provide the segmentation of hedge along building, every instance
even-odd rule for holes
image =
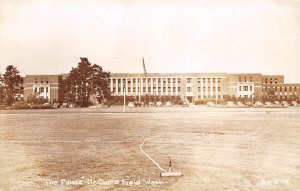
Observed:
[[[226,95],[246,98],[263,97],[268,98],[270,89],[274,90],[274,96],[278,99],[289,99],[293,97],[299,97],[300,93],[300,84],[284,84],[284,76],[280,75],[263,75],[259,73],[238,73],[234,74],[220,73],[148,73],[145,78],[144,74],[132,73],[111,73],[111,76],[109,80],[109,88],[112,96],[121,96],[125,95],[124,88],[125,87],[126,96],[138,97],[139,95],[144,96],[179,96],[183,99],[193,102],[198,99],[203,100],[222,100]],[[27,100],[28,96],[35,94],[39,97],[47,98],[52,101],[55,100],[62,102],[62,80],[66,77],[65,73],[60,75],[26,75],[24,82],[24,99]]]

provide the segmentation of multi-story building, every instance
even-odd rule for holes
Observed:
[[[142,74],[140,75],[136,73],[112,73],[109,82],[112,96],[123,96],[125,91],[128,96],[139,96],[139,92],[142,95],[167,96],[179,96],[183,99],[186,99],[192,102],[197,99],[205,100],[206,99],[222,99],[227,95],[231,96],[248,98],[261,97],[269,97],[269,88],[274,88],[276,97],[278,99],[289,99],[293,96],[300,95],[299,89],[300,84],[284,84],[284,76],[280,75],[263,75],[259,73],[239,73],[235,74],[219,73],[148,73],[146,77]]]
[[[274,96],[278,99],[289,99],[300,94],[300,84],[284,84],[284,76],[280,75],[263,75],[259,73],[238,73],[234,74],[220,73],[148,73],[145,78],[144,74],[132,73],[112,73],[109,82],[109,87],[112,96],[139,96],[151,95],[156,96],[179,96],[192,102],[198,99],[203,100],[212,99],[221,100],[227,95],[231,96],[248,98],[261,97],[268,97],[271,89],[274,93]],[[52,101],[54,100],[61,101],[61,95],[62,89],[60,85],[63,79],[67,75],[29,75],[25,77],[25,86],[24,96],[25,100],[31,94],[37,94],[43,98],[47,98]]]
[[[61,98],[62,91],[61,87],[62,81],[62,75],[26,75],[24,79],[24,100],[27,100],[28,96],[33,95],[35,95],[42,98],[47,99],[52,102],[55,100],[59,101]]]

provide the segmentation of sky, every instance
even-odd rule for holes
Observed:
[[[300,0],[183,0],[152,0],[146,1],[127,0],[0,0],[0,72],[3,73],[7,65],[15,65],[23,75],[30,74],[53,74],[68,73],[72,67],[76,67],[81,57],[87,57],[91,63],[101,65],[106,71],[115,72],[143,72],[142,57],[145,58],[147,72],[204,72],[251,73],[276,74],[285,75],[285,81],[291,83],[300,83]]]

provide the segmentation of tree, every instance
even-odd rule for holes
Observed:
[[[102,67],[98,65],[94,64],[93,65],[87,60],[89,58],[81,57],[77,67],[76,68],[72,68],[68,76],[64,81],[65,92],[64,93],[65,101],[71,102],[76,104],[82,107],[88,107],[89,99],[92,94],[95,94],[99,102],[103,101],[106,99],[110,100],[110,91],[108,85],[108,80],[111,73],[103,71]]]
[[[2,75],[0,73],[0,105],[1,105],[4,99],[4,87]]]
[[[7,66],[5,74],[3,75],[2,82],[2,89],[1,87],[3,94],[2,93],[3,98],[3,102],[7,105],[11,105],[14,103],[15,99],[16,96],[21,94],[23,93],[23,89],[22,85],[23,81],[22,77],[19,74],[19,72],[15,66],[10,65],[8,66]]]

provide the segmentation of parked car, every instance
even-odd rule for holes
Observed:
[[[63,103],[61,107],[62,108],[69,108],[68,104],[67,103]]]
[[[185,101],[183,101],[182,106],[183,107],[189,107],[189,102]]]
[[[135,107],[135,104],[133,102],[129,102],[128,105],[128,107],[132,108],[130,107]]]
[[[150,106],[154,106],[154,103],[153,102],[149,102],[148,104],[149,108]]]
[[[135,107],[144,107],[144,103],[142,102],[134,102]]]
[[[215,107],[215,104],[212,102],[207,102],[207,106],[211,107]]]
[[[172,106],[171,102],[166,102],[165,106],[167,107],[171,107]]]
[[[162,106],[162,102],[156,102],[156,107],[161,107]]]
[[[53,103],[53,108],[59,108],[59,103]]]

